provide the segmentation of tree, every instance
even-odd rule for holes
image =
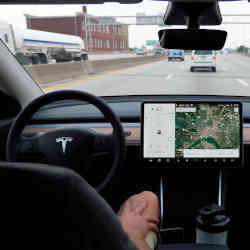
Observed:
[[[248,48],[243,45],[242,45],[237,48],[237,52],[243,53],[247,53],[248,52]]]

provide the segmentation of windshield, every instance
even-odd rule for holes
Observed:
[[[197,55],[212,55],[212,51],[210,50],[195,50],[194,54]]]
[[[158,31],[162,29],[185,28],[184,26],[167,26],[163,24],[163,19],[168,3],[164,1],[156,1],[146,0],[139,4],[131,5],[114,3],[79,5],[11,5],[1,6],[0,31],[0,38],[45,92],[55,91],[65,89],[74,89],[87,91],[100,96],[156,95],[203,95],[236,96],[250,96],[250,2],[220,2],[220,9],[222,14],[223,22],[220,26],[206,26],[200,28],[220,29],[228,32],[227,42],[221,51],[201,50],[169,50],[161,49],[158,39]]]

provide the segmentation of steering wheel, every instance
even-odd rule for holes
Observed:
[[[45,159],[45,163],[69,168],[78,171],[85,167],[89,167],[86,161],[91,155],[104,152],[111,152],[113,159],[112,165],[104,180],[95,187],[97,191],[101,191],[110,181],[114,175],[116,170],[124,163],[126,150],[123,128],[119,119],[109,106],[100,98],[87,92],[70,90],[64,90],[62,91],[56,91],[41,96],[34,100],[21,111],[13,123],[8,134],[7,145],[7,160],[11,162],[18,161],[18,153],[28,152],[31,154],[40,155]],[[90,129],[82,128],[65,128],[53,130],[34,137],[26,137],[22,136],[22,131],[28,124],[33,115],[42,107],[55,101],[72,100],[72,99],[87,102],[98,108],[102,113],[106,120],[110,122],[113,128],[113,133],[110,135],[98,133]]]

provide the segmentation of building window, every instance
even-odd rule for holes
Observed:
[[[108,48],[109,50],[110,46],[110,40],[106,40],[106,48]]]
[[[89,40],[89,46],[92,50],[93,46],[93,39],[91,37]]]
[[[109,25],[107,25],[106,28],[106,32],[109,33],[110,32],[109,29]]]

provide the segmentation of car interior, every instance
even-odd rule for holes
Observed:
[[[98,96],[82,90],[61,90],[45,93],[4,45],[0,42],[0,180],[0,195],[1,199],[0,212],[1,238],[0,245],[2,249],[92,249],[130,250],[137,248],[122,228],[116,215],[122,203],[132,195],[146,190],[154,192],[158,196],[160,205],[160,222],[159,249],[179,250],[190,249],[241,249],[246,243],[244,224],[247,217],[247,178],[246,169],[249,162],[248,156],[250,137],[250,100],[248,96],[196,95],[145,95],[111,96]],[[220,25],[221,19],[217,0],[194,1],[190,0],[172,0],[163,19],[167,24],[186,25],[188,32],[176,29],[168,36],[168,30],[160,32],[159,37],[162,47],[167,49],[216,50],[223,48],[226,38],[225,34],[215,35],[210,43],[197,35],[193,36],[194,31],[199,34],[200,25]],[[197,241],[197,217],[202,208],[211,212],[208,207],[217,205],[207,222],[223,223],[225,218],[230,218],[230,222],[224,230],[228,232],[225,245],[214,242],[206,243]],[[218,120],[214,122],[221,132],[220,136],[230,140],[235,147],[226,146],[221,156],[215,149],[210,155],[210,144],[220,147],[213,138],[199,136],[199,141],[194,142],[187,150],[182,148],[191,140],[184,131],[199,131],[197,120]],[[4,0],[2,4],[66,4],[101,4],[105,2],[119,2],[125,5],[140,3],[140,0],[111,1],[51,0],[10,1]],[[199,142],[205,145],[197,156],[194,148]],[[230,139],[222,132],[232,129]],[[198,118],[191,115],[193,111],[198,112]],[[211,217],[221,215],[216,222]],[[203,45],[197,45],[199,38]],[[210,126],[201,121],[202,126]],[[201,12],[203,18],[198,18]]]

